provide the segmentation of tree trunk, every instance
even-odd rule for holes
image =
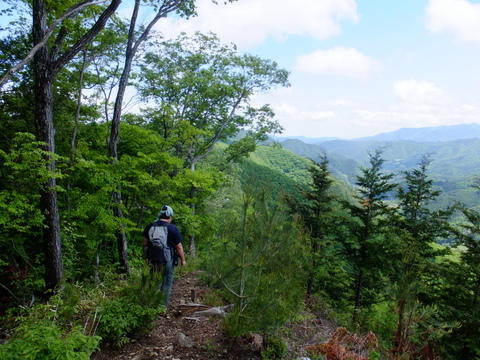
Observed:
[[[78,128],[80,120],[80,115],[82,104],[83,85],[85,72],[87,67],[87,53],[84,49],[82,59],[82,66],[80,70],[79,87],[78,89],[77,102],[75,117],[74,124],[74,128],[72,133],[71,146],[72,154],[77,147],[76,143],[77,139]]]
[[[404,318],[405,310],[406,300],[407,299],[403,298],[398,301],[398,306],[397,310],[398,312],[398,317],[397,330],[395,336],[395,351],[392,355],[393,359],[401,358],[405,351],[406,336],[405,335],[405,322]]]
[[[195,236],[193,233],[190,237],[189,249],[189,253],[190,257],[195,258],[196,256],[196,251]],[[197,204],[193,203],[189,206],[191,207],[192,215],[194,217],[196,213],[196,205]]]
[[[127,239],[123,223],[119,222],[117,226],[116,233],[118,253],[119,254],[120,272],[124,273],[128,273],[130,270],[128,255]],[[119,187],[113,194],[115,204],[114,205],[114,216],[121,221],[124,217],[123,212],[121,208],[121,193]]]
[[[319,249],[319,243],[318,245],[319,240],[313,236],[312,240],[311,253],[311,267],[309,270],[309,272],[307,280],[307,295],[312,295],[313,293],[313,289],[315,274],[316,269],[317,265],[317,256]],[[313,235],[317,237],[317,234]]]
[[[354,325],[356,325],[358,320],[358,312],[360,307],[361,293],[363,285],[363,278],[364,274],[363,270],[360,269],[357,280],[357,283],[355,297],[355,302],[353,314],[353,321]]]
[[[193,258],[197,257],[196,256],[196,252],[195,235],[193,232],[190,236],[189,251],[189,255]],[[191,156],[190,161],[191,159],[190,169],[193,173],[196,169],[196,159]],[[196,203],[191,202],[190,206],[191,210],[192,218],[194,218],[196,214]],[[196,190],[194,186],[192,186],[190,190],[190,195],[191,199],[194,199],[195,197]]]
[[[58,202],[56,190],[56,178],[49,178],[41,191],[41,199],[40,203],[42,215],[44,216],[43,226],[43,230],[45,261],[45,281],[47,289],[55,289],[63,279],[63,263],[61,245],[59,213],[58,208]],[[37,140],[45,143],[44,149],[51,153],[55,153],[55,132],[53,126],[53,80],[54,76],[51,72],[51,66],[47,49],[44,45],[35,55],[35,99],[36,105],[35,124]],[[34,0],[33,5],[33,35],[35,44],[39,43],[44,36],[46,29],[46,9],[44,0]],[[47,155],[48,169],[53,172],[57,171],[55,163],[51,157]]]
[[[118,144],[123,101],[128,81],[135,52],[133,44],[137,17],[140,5],[140,1],[136,0],[130,24],[125,58],[124,67],[119,83],[119,85],[115,101],[109,140],[108,145],[108,156],[113,164],[118,162],[118,153],[117,146]],[[129,267],[127,238],[124,229],[123,221],[124,215],[121,208],[122,202],[120,187],[117,187],[113,194],[114,204],[114,216],[119,219],[118,226],[116,230],[117,245],[118,249],[120,267],[120,271],[125,273],[129,272],[130,266]]]

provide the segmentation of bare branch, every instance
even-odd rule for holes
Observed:
[[[19,70],[25,65],[31,61],[35,54],[47,41],[50,37],[57,26],[64,20],[69,17],[74,15],[89,6],[94,5],[100,4],[106,2],[107,0],[84,0],[74,5],[67,10],[57,19],[51,23],[46,32],[44,37],[38,44],[34,46],[23,60],[10,68],[0,80],[0,89],[4,86],[7,81]]]
[[[13,293],[9,288],[4,285],[5,284],[0,283],[0,287],[1,287],[9,293],[16,301],[22,305],[25,303]]]

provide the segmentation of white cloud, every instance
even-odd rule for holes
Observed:
[[[398,82],[393,85],[395,97],[401,101],[417,104],[434,105],[444,105],[451,102],[448,95],[441,89],[433,83],[424,80],[411,79]]]
[[[465,0],[430,0],[426,10],[426,18],[425,25],[427,29],[433,33],[452,33],[459,41],[480,43],[480,4],[474,4]]]
[[[329,50],[319,50],[307,55],[301,55],[297,57],[296,69],[300,71],[316,74],[329,74],[357,78],[367,78],[382,67],[380,63],[374,59],[364,54],[353,48],[336,47]]]
[[[356,10],[356,2],[352,0],[298,0],[294,2],[290,0],[241,0],[224,5],[221,0],[218,5],[213,4],[211,0],[199,0],[197,4],[198,8],[198,16],[188,20],[171,18],[160,21],[157,29],[163,32],[168,37],[174,37],[181,31],[191,33],[197,30],[204,32],[211,31],[215,33],[225,42],[231,42],[242,48],[252,47],[261,44],[268,38],[272,37],[279,41],[286,40],[290,35],[310,36],[317,39],[325,39],[341,32],[340,24],[342,20],[358,21],[358,16]]]

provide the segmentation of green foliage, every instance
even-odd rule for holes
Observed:
[[[206,305],[211,306],[220,306],[224,305],[224,300],[222,295],[221,292],[216,289],[211,289],[206,292],[206,293],[203,299],[203,303]]]
[[[14,337],[4,345],[0,345],[0,357],[5,360],[16,360],[20,359],[31,360],[72,360],[70,359],[86,360],[90,359],[91,354],[97,349],[100,339],[97,335],[92,337],[83,334],[81,327],[77,326],[72,328],[67,331],[62,331],[55,322],[46,319],[34,323],[28,322],[21,325],[16,329]]]
[[[160,312],[160,310],[146,307],[131,302],[126,298],[121,297],[108,299],[102,304],[100,312],[101,318],[99,332],[104,339],[108,339],[115,342],[116,346],[121,346],[129,341],[129,337],[144,329],[146,323],[151,324],[155,318]]]
[[[298,156],[285,149],[268,146],[257,146],[256,150],[250,155],[248,160],[260,166],[282,174],[293,182],[298,185],[306,184],[310,183],[310,176],[308,170],[310,164],[309,160]]]
[[[310,246],[309,258],[310,258],[309,274],[307,282],[307,292],[310,296],[313,292],[319,291],[319,286],[322,282],[324,266],[329,260],[329,256],[332,252],[337,253],[332,247],[332,240],[334,239],[336,231],[336,226],[341,220],[337,211],[338,205],[338,198],[331,193],[331,187],[334,182],[328,170],[328,159],[324,156],[319,164],[312,160],[308,169],[311,179],[309,188],[301,191],[302,198],[288,194],[287,201],[293,214],[297,213],[301,215],[303,224],[306,230],[309,234]],[[330,267],[330,272],[334,269]]]
[[[85,294],[82,289],[72,285],[65,284],[62,289],[52,296],[48,303],[36,305],[30,308],[21,310],[20,315],[13,319],[17,325],[12,336],[5,345],[0,346],[0,358],[5,359],[28,359],[32,360],[51,359],[89,359],[94,350],[98,349],[98,345],[101,339],[100,337],[87,332],[87,326],[82,326],[83,316],[92,309],[81,299]]]
[[[266,349],[261,351],[262,360],[277,360],[285,359],[288,354],[288,349],[287,345],[283,339],[279,336],[270,336],[266,341]]]
[[[40,199],[39,191],[43,188],[45,181],[51,177],[60,177],[61,173],[53,173],[46,165],[51,161],[61,159],[42,149],[43,143],[36,141],[34,135],[27,133],[17,133],[11,142],[8,151],[0,150],[0,275],[0,281],[14,293],[18,301],[24,302],[31,297],[32,292],[41,290],[44,284],[42,277],[43,270],[36,266],[42,263],[43,258],[40,254],[43,249],[43,242],[41,236],[42,222],[44,218],[39,209]]]
[[[156,275],[135,271],[113,291],[106,285],[117,269],[116,230],[126,231],[132,264],[140,264],[142,226],[154,219],[160,205],[167,202],[177,210],[175,219],[186,238],[193,235],[202,240],[198,247],[215,288],[205,300],[220,306],[226,299],[236,306],[224,325],[233,337],[252,331],[265,332],[268,344],[263,358],[283,358],[285,344],[274,335],[299,307],[306,287],[326,302],[324,312],[346,318],[344,313],[357,306],[358,322],[390,341],[396,329],[398,339],[419,346],[428,341],[443,349],[447,357],[479,358],[479,231],[478,188],[471,188],[472,177],[479,172],[478,139],[436,143],[393,141],[372,155],[372,151],[388,143],[375,141],[331,141],[310,146],[295,140],[284,141],[284,147],[320,163],[309,169],[309,161],[275,145],[258,146],[267,136],[282,131],[269,105],[252,107],[252,95],[288,84],[288,72],[270,60],[238,53],[234,45],[223,45],[214,34],[187,35],[149,47],[138,64],[137,85],[144,98],[150,101],[142,116],[129,114],[122,120],[118,145],[118,163],[112,164],[106,156],[109,131],[109,91],[117,86],[129,24],[115,17],[110,25],[84,49],[84,53],[59,72],[54,83],[54,124],[56,154],[48,153],[35,138],[35,108],[31,65],[16,73],[1,96],[0,131],[4,140],[0,145],[0,285],[16,301],[24,306],[37,298],[44,286],[43,223],[39,195],[48,179],[56,178],[66,282],[49,304],[34,307],[23,317],[9,342],[0,347],[1,358],[84,359],[98,346],[99,337],[87,337],[81,327],[93,335],[98,324],[101,335],[120,344],[145,329],[163,308]],[[0,68],[4,71],[24,57],[32,46],[28,30],[31,14],[28,2],[6,1],[18,15],[0,41]],[[69,18],[53,31],[67,30],[58,54],[77,41],[102,10],[103,6],[93,6]],[[455,234],[444,233],[449,213],[443,210],[452,199],[463,202]],[[460,243],[455,257],[445,259],[446,249],[431,246],[437,240]],[[276,200],[286,192],[292,196],[289,209],[301,214],[301,220],[291,218]],[[48,2],[49,22],[75,2]],[[113,216],[112,192],[121,191],[123,220]],[[270,193],[243,192],[254,173],[257,178],[256,187],[268,186]],[[186,17],[195,15],[195,1],[183,1],[177,13]],[[424,153],[436,153],[435,164],[419,156]],[[397,199],[392,191],[393,181],[402,183]],[[359,197],[355,198],[349,185],[356,183]],[[48,166],[54,160],[59,170],[53,173]],[[93,278],[97,288],[83,289]],[[333,196],[346,200],[342,209]],[[331,162],[322,163],[325,148]],[[159,10],[156,0],[144,3]],[[86,97],[84,88],[96,90]]]
[[[305,184],[310,182],[310,176],[309,178],[308,168],[310,164],[310,160],[298,156],[289,151],[282,148],[276,148],[272,146],[258,146],[255,152],[251,154],[250,159],[258,164],[283,173],[292,180],[299,184]]]
[[[480,288],[480,212],[475,209],[470,209],[465,206],[459,206],[460,211],[463,217],[456,230],[457,246],[456,256],[448,258],[440,263],[437,273],[433,274],[431,281],[435,284],[434,290],[429,295],[429,302],[436,305],[442,310],[439,316],[445,322],[458,322],[459,326],[452,329],[450,333],[446,334],[439,344],[444,350],[448,358],[452,358],[461,354],[462,358],[476,358],[480,356],[480,326],[479,322],[480,316],[480,304],[479,300]],[[474,187],[478,190],[479,184],[477,177]]]
[[[163,303],[163,294],[160,289],[162,278],[160,273],[150,270],[150,268],[145,268],[141,271],[136,271],[131,274],[125,284],[121,284],[121,286],[116,293],[104,300],[100,305],[99,313],[100,317],[100,321],[99,332],[102,338],[112,340],[119,346],[123,345],[128,341],[130,336],[137,335],[145,331],[150,329],[153,322],[159,314],[165,310]]]
[[[13,140],[9,152],[0,151],[0,175],[2,179],[2,189],[0,193],[0,225],[4,231],[6,230],[22,232],[27,232],[31,227],[40,226],[43,219],[38,208],[38,204],[39,198],[38,191],[48,178],[53,177],[59,177],[59,173],[52,173],[46,166],[49,162],[48,158],[54,155],[41,149],[42,143],[35,141],[35,137],[31,134],[27,133],[18,133]]]
[[[368,329],[376,334],[380,343],[383,348],[389,349],[394,339],[394,335],[392,332],[396,325],[397,318],[394,311],[394,304],[390,301],[384,301],[372,305],[371,307],[360,312],[360,316],[359,320],[363,328]]]
[[[242,129],[247,129],[246,137],[231,144],[233,150],[228,155],[230,160],[235,160],[246,155],[255,149],[255,144],[266,139],[266,134],[280,132],[281,128],[273,118],[273,111],[266,105],[254,109],[250,104],[250,98],[257,92],[262,92],[278,86],[288,86],[288,71],[279,68],[275,62],[247,54],[238,55],[235,47],[222,44],[214,34],[202,34],[198,32],[192,37],[182,34],[175,40],[163,41],[154,51],[146,53],[136,85],[141,95],[146,99],[152,100],[157,104],[157,108],[147,110],[146,115],[152,119],[156,130],[166,138],[174,139],[173,148],[178,156],[185,160],[185,166],[195,170],[196,165],[208,155],[218,141],[225,141],[235,135]]]

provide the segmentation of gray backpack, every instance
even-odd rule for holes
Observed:
[[[164,264],[172,259],[172,250],[168,241],[168,226],[161,226],[153,225],[149,231],[149,237],[152,250],[147,252],[147,258],[155,263],[160,264]]]

